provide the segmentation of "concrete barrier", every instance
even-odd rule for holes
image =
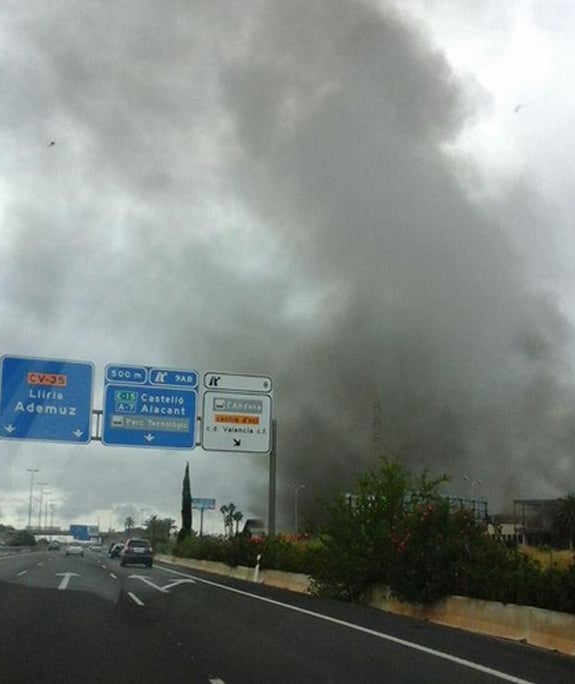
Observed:
[[[458,596],[447,597],[433,606],[418,606],[402,602],[391,596],[385,587],[377,587],[372,590],[367,598],[367,604],[378,609],[487,635],[522,641],[532,645],[561,652],[570,655],[575,655],[575,615],[533,607],[487,601]]]
[[[458,596],[447,597],[433,606],[420,606],[402,602],[392,596],[386,587],[374,587],[366,598],[367,605],[384,611],[428,621],[473,632],[525,642],[535,646],[575,656],[575,615],[526,606],[487,601]],[[223,575],[246,581],[253,581],[255,569],[244,566],[231,567],[223,563],[156,555],[157,560],[211,573]],[[259,570],[259,583],[302,593],[309,593],[310,579],[307,575],[275,570]]]
[[[156,559],[160,561],[179,565],[189,568],[226,576],[246,581],[253,581],[255,569],[247,566],[229,566],[225,563],[174,557],[157,554]],[[282,588],[301,593],[307,593],[310,585],[310,579],[307,575],[274,570],[260,570],[258,583]]]

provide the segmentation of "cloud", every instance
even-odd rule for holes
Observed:
[[[572,448],[571,403],[564,358],[572,334],[553,296],[540,283],[540,263],[554,264],[544,245],[529,246],[542,229],[536,212],[523,227],[521,252],[510,227],[515,208],[469,199],[458,159],[446,151],[484,101],[475,84],[459,79],[422,33],[391,7],[350,0],[336,4],[324,1],[276,2],[140,4],[137,16],[126,6],[53,4],[41,18],[11,3],[3,11],[12,30],[1,80],[11,95],[3,110],[1,140],[9,140],[13,154],[1,167],[5,189],[0,308],[4,321],[0,342],[6,352],[127,363],[142,363],[269,374],[275,378],[280,483],[310,482],[304,502],[326,487],[348,486],[352,476],[372,462],[374,434],[383,448],[417,467],[480,476],[497,506],[513,495],[544,495],[562,492],[563,474],[555,466]],[[147,498],[165,515],[177,509],[184,458],[91,446],[81,452],[60,450],[52,463],[67,462],[68,515],[130,505],[125,488],[138,503]],[[198,495],[235,500],[246,510],[265,511],[265,461],[195,453],[192,461],[206,488]],[[13,469],[33,452],[11,446]],[[516,203],[528,196],[537,205],[532,188],[518,186]],[[281,502],[287,516],[292,505],[289,492]]]

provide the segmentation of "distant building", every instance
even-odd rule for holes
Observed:
[[[554,528],[554,521],[561,499],[515,499],[513,513],[513,523],[516,529],[521,531],[525,538],[524,543],[532,546],[551,545],[557,545],[558,541],[556,532]]]
[[[494,522],[487,525],[487,533],[491,536],[496,537],[502,541],[508,546],[526,545],[526,537],[522,527],[510,522]]]

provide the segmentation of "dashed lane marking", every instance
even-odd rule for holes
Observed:
[[[144,602],[139,599],[134,593],[130,592],[128,592],[128,596],[138,605],[140,606],[144,606],[145,605]]]
[[[110,577],[111,577],[115,580],[117,580],[117,576],[113,573],[109,573]]]
[[[28,570],[23,570],[18,573],[17,572],[17,576],[22,576],[28,573]]]
[[[226,683],[222,680],[218,678],[216,679],[209,679],[210,684],[224,684]]]

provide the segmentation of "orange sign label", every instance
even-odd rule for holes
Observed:
[[[247,424],[245,425],[259,425],[259,417],[253,416],[238,415],[220,414],[215,414],[215,422],[218,423]]]
[[[58,387],[65,387],[67,384],[67,375],[63,374],[55,374],[31,372],[27,374],[27,382],[31,385],[38,385]]]

